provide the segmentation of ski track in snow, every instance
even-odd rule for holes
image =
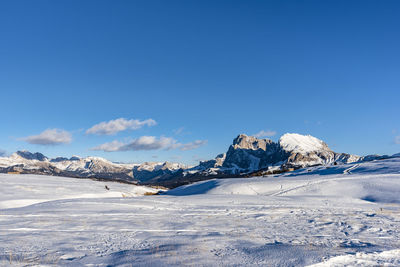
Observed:
[[[352,171],[360,166],[358,165],[360,164],[355,164],[349,168],[345,169],[343,172],[343,174],[351,174],[351,170]]]
[[[303,266],[315,264],[319,266],[375,266],[379,265],[398,266],[400,262],[400,205],[399,196],[392,193],[400,190],[400,159],[387,162],[383,174],[372,172],[375,165],[370,163],[371,175],[363,169],[363,174],[356,174],[362,165],[353,168],[349,174],[288,176],[265,178],[230,179],[202,182],[177,189],[178,195],[141,196],[147,189],[124,184],[99,182],[60,177],[0,175],[0,203],[4,204],[0,212],[0,266],[55,266],[194,266]],[[137,197],[119,197],[122,191],[129,192]],[[118,197],[104,189],[104,184],[108,185]],[[26,201],[36,196],[37,204]]]

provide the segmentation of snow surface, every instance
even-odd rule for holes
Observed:
[[[348,255],[340,256],[332,258],[327,261],[317,264],[309,266],[312,267],[323,267],[346,266],[400,266],[400,250],[393,250],[389,251],[385,251],[380,253],[357,253],[354,255]]]
[[[326,150],[325,146],[323,141],[310,135],[303,135],[292,133],[288,133],[286,134],[285,134],[279,139],[279,143],[283,149],[290,152],[299,153],[308,153],[321,150]]]
[[[211,180],[174,189],[164,195],[152,196],[122,197],[122,192],[131,192],[133,196],[142,194],[147,188],[139,188],[132,185],[67,178],[29,175],[0,175],[0,266],[62,265],[67,266],[175,266],[179,265],[214,266],[305,266],[315,264],[319,266],[399,266],[400,230],[400,158],[385,160],[329,167],[315,167],[275,176],[237,179]],[[104,188],[106,183],[110,190]]]
[[[80,179],[60,177],[35,175],[16,175],[0,174],[0,209],[5,209],[22,207],[44,202],[65,199],[92,198],[107,198],[140,196],[147,192],[155,194],[158,190],[149,187],[132,185],[113,182],[100,182],[87,179]]]

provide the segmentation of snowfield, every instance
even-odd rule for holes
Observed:
[[[400,266],[400,157],[378,161],[325,167],[313,167],[275,176],[204,181],[171,190],[161,195],[143,196],[146,192],[155,192],[155,189],[133,185],[68,178],[30,175],[0,175],[0,265],[27,266],[167,266],[174,265],[207,266],[317,266]]]
[[[147,192],[150,193],[156,193],[158,190],[149,187],[110,182],[101,182],[88,179],[79,179],[59,177],[35,175],[14,175],[0,174],[0,209],[15,208],[22,207],[38,203],[57,200],[68,199],[93,198],[104,198],[131,197],[143,195]]]

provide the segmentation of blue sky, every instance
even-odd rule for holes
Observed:
[[[254,134],[264,131],[275,141],[286,132],[310,134],[324,140],[335,151],[362,155],[374,153],[389,154],[400,152],[400,16],[400,1],[119,1],[0,1],[0,65],[1,115],[0,150],[10,153],[22,149],[40,151],[49,156],[92,155],[123,162],[176,161],[192,164],[201,159],[209,159],[225,151],[239,133]]]

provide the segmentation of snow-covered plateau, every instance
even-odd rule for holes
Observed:
[[[349,266],[400,266],[400,158],[393,158],[356,163],[305,168],[283,174],[263,177],[209,180],[179,187],[158,195],[149,195],[157,189],[129,184],[50,176],[0,174],[0,266],[7,266],[183,266]]]

